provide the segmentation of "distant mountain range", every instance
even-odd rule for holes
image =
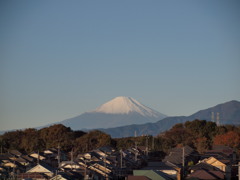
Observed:
[[[207,109],[198,111],[198,112],[193,114],[190,116],[185,116],[167,117],[154,123],[147,123],[139,125],[134,124],[126,126],[112,128],[104,129],[99,129],[111,135],[113,138],[124,137],[134,136],[135,132],[136,132],[138,136],[141,135],[156,135],[169,129],[174,125],[178,123],[183,123],[187,121],[191,121],[196,119],[203,120],[212,121],[212,120],[216,122],[218,118],[219,120],[219,124],[227,124],[240,125],[240,102],[236,101],[230,101]]]
[[[219,124],[227,124],[240,125],[240,102],[236,101],[232,101],[217,105],[213,107],[203,110],[198,111],[190,116],[183,116],[169,117],[140,103],[136,100],[130,97],[117,97],[100,106],[94,110],[89,112],[84,113],[76,117],[65,120],[54,124],[62,124],[74,130],[85,130],[98,129],[105,132],[109,134],[114,138],[134,136],[135,132],[136,132],[138,136],[143,135],[156,135],[169,129],[174,125],[178,123],[183,123],[187,121],[191,121],[197,119],[202,120],[213,121],[217,122],[217,119]],[[36,128],[38,129],[49,126],[53,124],[51,124],[44,126]],[[0,134],[1,134],[7,131],[1,131]]]
[[[148,122],[155,122],[166,117],[167,116],[152,109],[140,103],[136,100],[130,97],[126,97],[120,96],[122,97],[117,97],[111,100],[100,106],[96,109],[92,111],[84,113],[76,117],[72,118],[59,122],[60,123],[68,127],[70,127],[74,130],[85,129],[89,129],[108,128],[121,126],[133,124],[140,124]]]

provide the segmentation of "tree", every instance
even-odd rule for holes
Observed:
[[[71,128],[63,126],[62,124],[56,124],[58,125],[54,125],[47,128],[44,128],[39,131],[40,138],[42,139],[45,144],[45,148],[50,148],[55,147],[55,148],[59,146],[60,144],[61,149],[67,151],[71,150],[74,140],[74,134]]]
[[[232,131],[230,131],[224,134],[218,135],[214,138],[214,144],[217,145],[225,145],[230,147],[239,149],[240,147],[240,134],[236,132]]]
[[[210,148],[210,144],[207,138],[205,137],[199,137],[201,138],[197,138],[195,142],[194,143],[194,144],[196,148],[199,153],[203,153],[204,152]]]
[[[90,131],[90,132],[76,139],[74,146],[75,151],[82,152],[86,152],[103,146],[110,145],[111,145],[111,136],[98,130],[93,130],[95,131]]]

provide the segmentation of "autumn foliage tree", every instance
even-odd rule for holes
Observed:
[[[233,131],[229,131],[229,132],[215,136],[214,140],[214,144],[217,145],[225,145],[233,148],[240,149],[240,134],[237,132]]]

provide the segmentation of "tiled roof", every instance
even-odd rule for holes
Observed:
[[[197,164],[190,167],[190,169],[195,171],[198,170],[204,169],[205,170],[212,170],[221,171],[219,169],[214,166],[211,165],[203,162],[201,162]]]
[[[137,176],[129,175],[128,178],[128,180],[151,180],[151,179],[145,176]]]
[[[209,171],[205,170],[198,170],[194,172],[187,177],[187,179],[193,178],[197,178],[203,180],[207,180],[212,179],[210,180],[224,179],[224,175],[223,172],[219,171],[215,171],[213,170]]]

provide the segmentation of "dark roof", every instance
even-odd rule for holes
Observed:
[[[190,169],[195,171],[198,170],[204,169],[205,170],[211,170],[222,171],[220,169],[216,168],[216,167],[206,163],[202,162],[199,163],[190,167]]]
[[[182,164],[182,155],[178,153],[171,153],[163,159],[163,163],[164,162],[168,161],[174,164]]]
[[[206,152],[202,155],[201,154],[201,159],[209,158],[210,157],[214,157],[218,159],[220,158],[221,159],[227,158],[228,156],[221,152],[216,152],[212,150],[210,150]]]
[[[10,150],[9,153],[16,156],[21,156],[23,154],[17,150]]]
[[[175,169],[173,164],[171,165],[169,165],[169,162],[148,162],[148,166],[141,169],[150,170],[150,169],[155,170],[177,170]]]
[[[23,155],[25,156],[20,156],[30,162],[34,162],[34,158],[31,157],[27,155]]]
[[[21,157],[19,157],[14,160],[20,163],[24,162],[23,163],[29,162],[27,160]]]
[[[207,151],[210,152],[220,152],[226,155],[227,156],[229,156],[233,154],[234,153],[233,149],[227,146],[223,145],[213,145],[212,148],[212,150]]]
[[[55,172],[56,169],[49,165],[45,163],[41,162],[38,164],[40,165],[52,172]],[[35,165],[35,167],[36,167],[36,166]]]
[[[4,153],[6,154],[1,154],[0,156],[0,160],[9,160],[9,159],[14,157],[15,156],[9,153]]]
[[[182,163],[183,148],[176,147],[176,148],[171,149],[169,155],[164,157],[166,158],[163,159],[163,162],[167,162],[167,161],[177,165],[181,165]],[[191,158],[190,157],[192,156],[189,156],[196,153],[196,151],[192,149],[192,148],[188,146],[184,146],[184,151],[185,157]]]
[[[149,177],[143,176],[137,176],[129,175],[127,179],[130,180],[152,180],[148,178]]]
[[[187,177],[187,179],[196,178],[200,179],[201,180],[207,180],[211,179],[212,180],[217,179],[215,180],[220,179],[224,179],[224,173],[220,171],[216,171],[212,170],[209,171],[205,170],[199,170],[195,171]]]
[[[111,153],[114,151],[115,151],[115,149],[109,146],[102,146],[104,147],[100,147],[99,150],[103,151],[102,152],[110,154]]]
[[[184,150],[185,156],[187,156],[195,152],[196,151],[189,146],[184,146]],[[182,154],[183,152],[183,147],[178,147],[171,149],[170,153],[171,152],[173,152]]]

